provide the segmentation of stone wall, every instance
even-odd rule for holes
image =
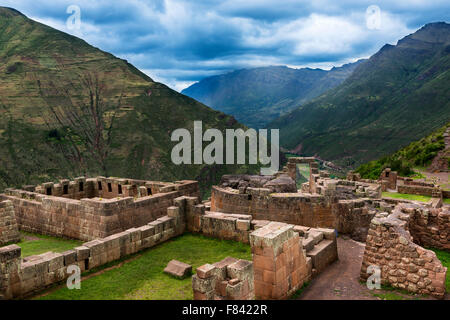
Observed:
[[[132,228],[122,232],[114,234],[105,238],[96,239],[85,243],[71,250],[61,253],[48,252],[38,255],[21,258],[21,248],[16,245],[11,245],[0,248],[0,299],[21,298],[33,294],[59,282],[66,280],[70,275],[67,271],[68,266],[79,266],[81,272],[86,271],[154,246],[184,232],[186,224],[186,218],[182,210],[177,209],[184,207],[186,202],[186,197],[180,197],[173,200],[176,205],[167,210],[168,215],[161,217],[154,221],[138,228]]]
[[[212,186],[211,211],[249,215],[255,219],[276,221],[313,227],[333,227],[335,223],[335,217],[333,216],[331,206],[322,195],[301,193],[273,193],[263,188],[247,188],[247,193],[241,194],[232,189],[224,189],[214,186]]]
[[[20,242],[20,234],[18,228],[17,222],[15,216],[14,209],[13,205],[11,201],[6,200],[0,202],[0,245],[3,245],[11,243]]]
[[[410,215],[408,227],[411,234],[413,236],[414,242],[424,247],[435,248],[450,251],[450,208],[446,207],[437,209],[433,208],[429,208],[419,205],[411,205],[407,206],[402,206],[402,210],[409,212]]]
[[[387,191],[389,189],[395,190],[397,187],[397,177],[398,175],[396,171],[393,171],[389,168],[385,168],[382,172],[380,176],[380,179],[382,183],[383,187],[383,191]]]
[[[366,199],[355,199],[351,200],[339,200],[333,207],[333,211],[336,217],[336,223],[335,227],[339,232],[350,235],[355,240],[365,242],[369,228],[370,223],[376,214],[376,210],[372,208],[372,204]]]
[[[25,231],[84,240],[89,240],[106,237],[127,229],[144,225],[166,214],[167,208],[173,205],[174,199],[180,196],[198,194],[198,182],[186,181],[178,186],[175,191],[170,191],[159,189],[159,193],[153,195],[135,198],[130,197],[108,198],[84,198],[80,200],[46,195],[39,193],[20,190],[7,189],[5,194],[0,195],[0,200],[11,200],[14,206],[17,221],[20,229]]]
[[[450,197],[450,190],[442,190],[442,194],[443,198],[449,199]]]
[[[350,235],[360,241],[365,241],[370,222],[374,215],[371,199],[365,198],[355,198],[355,192],[360,197],[369,195],[376,196],[380,195],[380,187],[375,187],[371,185],[358,184],[350,181],[346,182],[348,185],[330,179],[325,182],[319,181],[317,188],[323,194],[297,193],[271,193],[263,188],[247,188],[246,194],[230,188],[220,188],[213,185],[211,200],[211,211],[247,215],[251,215],[253,219],[275,221],[310,227],[316,227],[331,228]],[[338,200],[343,198],[348,200]]]
[[[192,283],[194,300],[253,300],[255,295],[254,286],[253,262],[246,260],[238,260],[231,257],[227,257],[221,261],[213,264],[205,264],[196,269],[196,273],[192,278]]]
[[[189,196],[200,196],[196,181],[187,180],[177,181],[173,183],[167,182],[152,181],[99,176],[95,178],[78,177],[71,181],[67,179],[60,180],[59,183],[49,182],[41,184],[37,186],[24,186],[24,190],[38,193],[50,196],[54,196],[79,200],[83,198],[92,198],[97,197],[107,199],[122,197],[131,197],[136,198],[141,197],[174,191],[179,191],[181,194]]]
[[[255,285],[255,299],[286,299],[302,286],[311,276],[311,270],[308,266],[306,260],[306,255],[304,251],[298,234],[294,232],[292,225],[276,222],[272,222],[265,226],[255,231],[250,236],[250,243],[252,248],[254,269]]]
[[[413,238],[408,230],[409,221],[414,211],[410,209],[409,205],[403,204],[396,207],[391,214],[385,213],[380,213],[372,220],[366,242],[365,250],[361,270],[361,279],[365,280],[371,275],[367,271],[368,266],[375,266],[381,269],[381,279],[382,283],[391,285],[392,287],[404,289],[412,293],[427,294],[432,295],[438,298],[443,298],[445,291],[445,282],[447,270],[437,258],[434,252],[425,249],[413,242]]]
[[[398,193],[411,194],[428,196],[433,197],[441,197],[442,192],[441,192],[440,188],[436,187],[423,186],[419,185],[398,185],[397,189]]]
[[[255,299],[286,299],[302,286],[304,282],[311,278],[312,270],[311,259],[307,259],[299,233],[294,231],[294,226],[277,222],[271,222],[254,231],[250,235],[250,242],[252,249],[252,262],[244,260],[237,260],[229,257],[217,263],[203,265],[197,269],[197,274],[192,277],[192,283],[195,300],[238,299],[242,300]]]

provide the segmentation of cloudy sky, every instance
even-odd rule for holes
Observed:
[[[287,65],[293,67],[315,67],[328,68],[370,56],[386,43],[395,44],[398,40],[430,22],[443,21],[450,22],[450,0],[399,0],[393,1],[337,0],[316,0],[312,1],[294,0],[164,0],[16,0],[6,1],[0,0],[0,5],[15,8],[29,17],[58,29],[78,36],[95,46],[126,59],[155,80],[162,82],[179,91],[204,77],[242,68],[272,65]],[[72,5],[80,7],[80,22],[78,30],[73,18],[75,11],[67,10]]]

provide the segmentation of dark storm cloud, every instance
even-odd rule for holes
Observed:
[[[345,0],[341,1],[323,0],[308,1],[290,0],[248,0],[244,1],[230,0],[225,1],[211,0],[190,1],[186,0],[145,0],[112,1],[64,0],[56,2],[52,0],[16,0],[12,1],[0,1],[1,5],[13,7],[32,18],[78,36],[95,46],[128,60],[153,78],[180,90],[185,86],[204,77],[240,68],[279,64],[294,66],[318,66],[329,67],[371,55],[386,43],[393,43],[427,23],[437,21],[446,21],[450,15],[450,5],[448,1],[403,0],[385,1]],[[66,21],[69,15],[66,10],[69,5],[78,5],[81,10],[81,31],[67,30]],[[369,5],[377,5],[381,10],[380,29],[373,30],[367,27],[365,13]]]

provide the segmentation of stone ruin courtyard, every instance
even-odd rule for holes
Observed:
[[[447,268],[433,250],[446,254],[450,253],[450,208],[442,201],[449,196],[437,186],[412,181],[386,169],[377,181],[360,179],[357,174],[349,173],[346,179],[332,179],[327,171],[320,170],[314,158],[290,158],[285,168],[273,176],[224,175],[219,185],[212,187],[210,200],[201,201],[198,182],[189,180],[165,182],[100,177],[76,179],[6,190],[0,196],[0,299],[48,298],[89,299],[185,299],[206,300],[283,299],[377,299],[364,282],[379,268],[382,286],[406,296],[428,299],[448,299]],[[72,248],[23,256],[23,232],[29,235],[42,235],[54,239],[70,239],[78,241]],[[70,274],[66,270],[75,264],[83,273],[80,290],[67,290],[64,285]],[[384,191],[431,196],[428,203],[382,197]],[[119,294],[107,286],[107,282],[122,281]],[[99,297],[95,286],[104,286],[104,296]],[[306,182],[297,183],[302,172]]]

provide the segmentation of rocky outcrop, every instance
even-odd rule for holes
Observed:
[[[278,193],[293,193],[297,192],[297,189],[295,181],[286,174],[283,174],[274,179],[269,181],[270,182],[265,183],[263,187],[271,190],[271,192]]]

